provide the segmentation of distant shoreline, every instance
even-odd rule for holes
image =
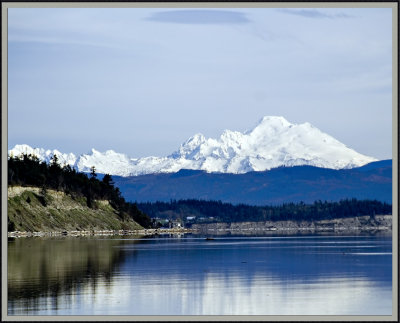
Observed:
[[[191,233],[212,235],[235,234],[242,234],[246,235],[272,233],[273,232],[280,234],[311,233],[341,233],[384,232],[388,233],[392,232],[392,215],[377,215],[373,218],[366,216],[362,216],[349,218],[315,221],[275,221],[253,222],[235,222],[229,223],[223,222],[199,224],[194,224],[189,228],[167,228],[149,229],[127,230],[102,230],[46,231],[31,232],[23,231],[13,231],[8,233],[8,238],[33,237],[54,237],[67,236],[71,237],[96,236],[125,236],[129,235],[144,236],[148,236],[170,234],[182,234]]]
[[[196,232],[207,234],[212,234],[216,235],[221,234],[259,234],[275,232],[281,234],[308,233],[348,233],[371,232],[379,231],[388,232],[392,232],[392,215],[377,215],[373,217],[369,216],[363,216],[347,218],[338,218],[329,220],[309,221],[276,221],[248,222],[235,222],[229,223],[225,222],[201,224],[193,224],[192,227]]]
[[[34,232],[20,231],[16,231],[8,232],[8,238],[35,237],[54,237],[67,236],[71,237],[96,236],[124,236],[128,235],[147,236],[153,235],[172,234],[178,234],[191,233],[195,230],[185,228],[167,229],[159,228],[161,229],[151,229],[129,230],[88,230],[76,231],[78,230],[70,231],[40,231]]]

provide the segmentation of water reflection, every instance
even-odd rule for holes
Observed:
[[[92,294],[96,294],[98,285],[100,281],[106,285],[110,285],[112,277],[116,269],[125,259],[125,253],[121,249],[113,247],[121,245],[124,241],[110,239],[70,238],[38,238],[10,239],[8,245],[8,284],[9,314],[13,314],[16,302],[20,310],[28,312],[32,309],[40,308],[43,304],[38,303],[47,297],[46,305],[56,311],[60,306],[58,296],[63,295],[71,296],[80,294],[83,289],[90,287]],[[135,251],[129,257],[135,257]],[[63,300],[69,302],[73,300]]]
[[[184,237],[179,239],[171,238],[130,239],[20,239],[9,243],[9,314],[122,315],[301,315],[307,314],[326,315],[391,315],[391,237],[305,237],[223,238],[207,241],[202,238]]]

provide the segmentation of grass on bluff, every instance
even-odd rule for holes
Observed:
[[[60,231],[83,230],[130,230],[143,229],[140,225],[128,217],[121,219],[115,209],[106,201],[95,201],[95,205],[91,208],[87,207],[87,203],[85,197],[79,197],[75,199],[64,193],[49,189],[45,195],[36,193],[28,188],[20,194],[8,199],[8,231]]]

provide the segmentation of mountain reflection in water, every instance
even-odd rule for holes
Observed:
[[[9,315],[189,315],[299,315],[303,314],[332,315],[391,315],[392,298],[391,238],[375,236],[341,237],[335,236],[279,237],[219,237],[212,241],[188,235],[182,238],[100,238],[18,239],[8,242],[8,298]]]

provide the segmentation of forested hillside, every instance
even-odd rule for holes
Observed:
[[[111,176],[107,174],[103,177],[101,181],[97,179],[97,175],[93,166],[90,176],[72,169],[69,165],[65,166],[59,165],[58,160],[55,154],[50,164],[44,162],[40,162],[36,156],[24,154],[20,156],[11,156],[8,160],[8,186],[29,186],[41,188],[39,198],[43,205],[46,206],[47,202],[45,198],[46,191],[50,189],[63,192],[72,198],[80,201],[83,197],[88,208],[96,208],[96,200],[108,201],[112,208],[116,210],[121,219],[130,218],[146,228],[152,226],[152,222],[150,218],[138,209],[135,203],[126,202],[119,189],[115,187]]]
[[[114,181],[128,201],[149,202],[189,199],[218,200],[232,204],[265,205],[277,205],[290,202],[297,203],[302,201],[309,204],[319,200],[336,201],[355,198],[359,200],[376,200],[392,204],[392,160],[372,163],[359,168],[347,169],[330,169],[307,166],[281,167],[261,172],[250,172],[243,174],[208,173],[203,171],[191,170],[181,170],[176,173],[142,175],[144,176],[121,177],[115,176]]]

